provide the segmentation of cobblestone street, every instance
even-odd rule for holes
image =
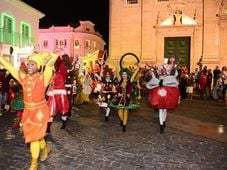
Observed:
[[[59,117],[56,118],[51,128],[51,133],[47,137],[47,142],[51,145],[52,149],[47,161],[39,163],[39,170],[109,170],[113,169],[120,170],[134,170],[138,169],[151,170],[164,170],[168,169],[173,170],[181,169],[200,170],[227,170],[227,144],[222,142],[207,138],[187,132],[168,126],[168,120],[166,129],[163,135],[159,134],[159,125],[157,121],[153,120],[148,108],[142,107],[136,110],[130,111],[127,127],[127,131],[123,133],[120,126],[116,110],[112,110],[108,122],[104,122],[104,115],[103,111],[99,109],[97,105],[90,103],[78,106],[79,110],[75,110],[70,119],[65,130],[60,130],[61,124]],[[30,158],[29,147],[24,143],[22,131],[19,129],[12,129],[13,120],[16,116],[15,113],[5,113],[0,118],[0,136],[1,140],[0,147],[0,170],[16,170],[28,169],[30,162]],[[144,115],[151,118],[146,119]]]

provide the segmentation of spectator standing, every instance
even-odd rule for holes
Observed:
[[[198,69],[199,68],[196,68],[194,74],[195,86],[195,90],[199,90],[200,86],[199,88],[200,77],[200,73]]]
[[[205,97],[206,94],[205,91],[206,93],[207,79],[207,72],[208,71],[204,70],[201,72],[200,81],[200,95],[201,99],[206,99],[206,95]]]
[[[217,86],[216,85],[216,83],[218,79],[220,74],[221,74],[221,69],[220,71],[219,66],[215,66],[217,67],[213,70],[213,87]]]
[[[211,88],[213,77],[213,75],[211,69],[208,69],[207,78],[206,94],[206,95],[209,99],[211,95]]]

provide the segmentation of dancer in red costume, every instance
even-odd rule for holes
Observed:
[[[48,98],[48,106],[50,107],[51,115],[52,118],[48,123],[47,133],[50,133],[50,128],[53,121],[58,112],[61,114],[62,124],[61,129],[65,129],[69,110],[69,99],[67,95],[66,86],[65,88],[65,83],[67,76],[67,69],[64,63],[60,57],[58,57],[58,58],[54,66],[55,66],[55,71],[52,82],[49,86],[47,94]]]
[[[155,70],[152,74],[152,78],[146,85],[147,88],[150,89],[149,96],[149,100],[152,107],[152,108],[160,110],[159,111],[160,133],[161,134],[163,134],[165,129],[167,114],[167,110],[170,109],[174,109],[177,107],[179,99],[179,95],[178,82],[176,78],[178,74],[174,64],[175,59],[171,57],[169,61],[173,61],[168,65],[162,65],[159,69],[159,70]],[[154,72],[156,71],[156,76]]]

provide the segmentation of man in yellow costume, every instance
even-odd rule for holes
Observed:
[[[0,63],[5,69],[9,71],[14,78],[21,84],[23,89],[24,103],[24,109],[21,122],[23,128],[23,132],[25,139],[25,143],[30,143],[30,150],[32,159],[31,161],[30,170],[38,170],[38,158],[40,158],[40,161],[45,161],[47,158],[50,151],[50,147],[46,143],[44,138],[46,134],[47,123],[50,118],[50,111],[46,101],[45,96],[46,89],[52,77],[52,69],[54,64],[58,57],[58,55],[50,52],[46,52],[44,53],[34,53],[28,57],[26,72],[22,71],[18,71],[10,62],[0,55]]]

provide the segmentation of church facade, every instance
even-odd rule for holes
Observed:
[[[217,65],[221,67],[227,64],[227,1],[223,0],[110,0],[109,42],[109,51],[108,60],[114,63],[118,63],[122,56],[126,55],[124,63],[132,64],[136,62],[132,54],[137,56],[143,64],[150,63],[148,64],[159,65],[167,62],[170,57],[174,56],[178,65],[183,66],[187,66],[192,72],[196,68],[198,68],[198,62],[201,62],[203,66],[214,69]]]

